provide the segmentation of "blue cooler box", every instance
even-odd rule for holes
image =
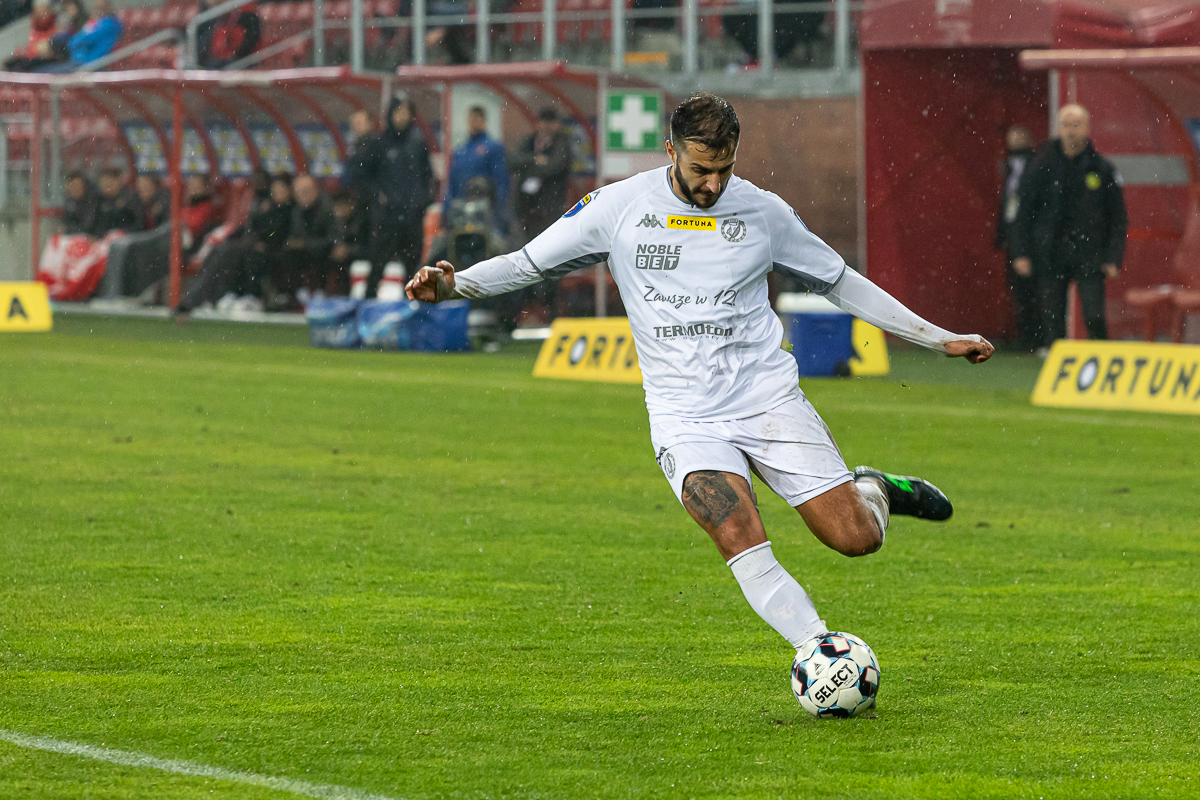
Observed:
[[[332,298],[310,302],[306,310],[306,318],[309,324],[312,346],[319,347],[346,349],[358,347],[360,342],[357,321],[358,300],[347,298]]]
[[[848,364],[853,355],[852,329],[854,318],[825,299],[816,295],[783,293],[777,298],[776,307],[784,323],[788,339],[801,376],[830,376],[847,374]]]

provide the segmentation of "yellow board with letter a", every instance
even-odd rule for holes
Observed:
[[[890,366],[885,336],[882,330],[859,319],[854,319],[852,327],[852,341],[854,354],[849,363],[851,376],[881,376],[889,374]]]
[[[1081,340],[1060,340],[1055,342],[1043,366],[1031,398],[1033,405],[1080,408],[1145,411],[1182,414],[1200,414],[1200,346],[1169,344]]]
[[[46,285],[40,282],[0,282],[0,332],[30,332],[49,331],[52,327],[52,317]]]
[[[641,384],[642,378],[628,318],[622,317],[607,318],[558,318],[553,321],[550,336],[543,344],[533,370],[533,376],[540,377]]]

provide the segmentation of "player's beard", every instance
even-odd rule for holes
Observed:
[[[714,205],[720,194],[713,196],[711,201],[707,206],[698,201],[691,189],[685,180],[680,169],[677,160],[674,164],[674,177],[684,197],[691,205],[702,208],[708,208]]]

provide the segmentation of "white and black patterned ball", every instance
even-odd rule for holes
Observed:
[[[791,672],[792,689],[801,706],[814,716],[822,718],[849,718],[874,706],[879,686],[880,672],[876,656],[868,645],[856,636],[842,632],[831,632],[813,638],[803,643],[797,652]]]

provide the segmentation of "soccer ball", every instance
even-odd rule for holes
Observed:
[[[849,718],[874,706],[879,685],[880,673],[876,656],[866,643],[851,634],[840,632],[831,632],[814,637],[803,643],[797,652],[792,668],[791,681],[793,691],[801,706],[814,716],[821,718]]]

